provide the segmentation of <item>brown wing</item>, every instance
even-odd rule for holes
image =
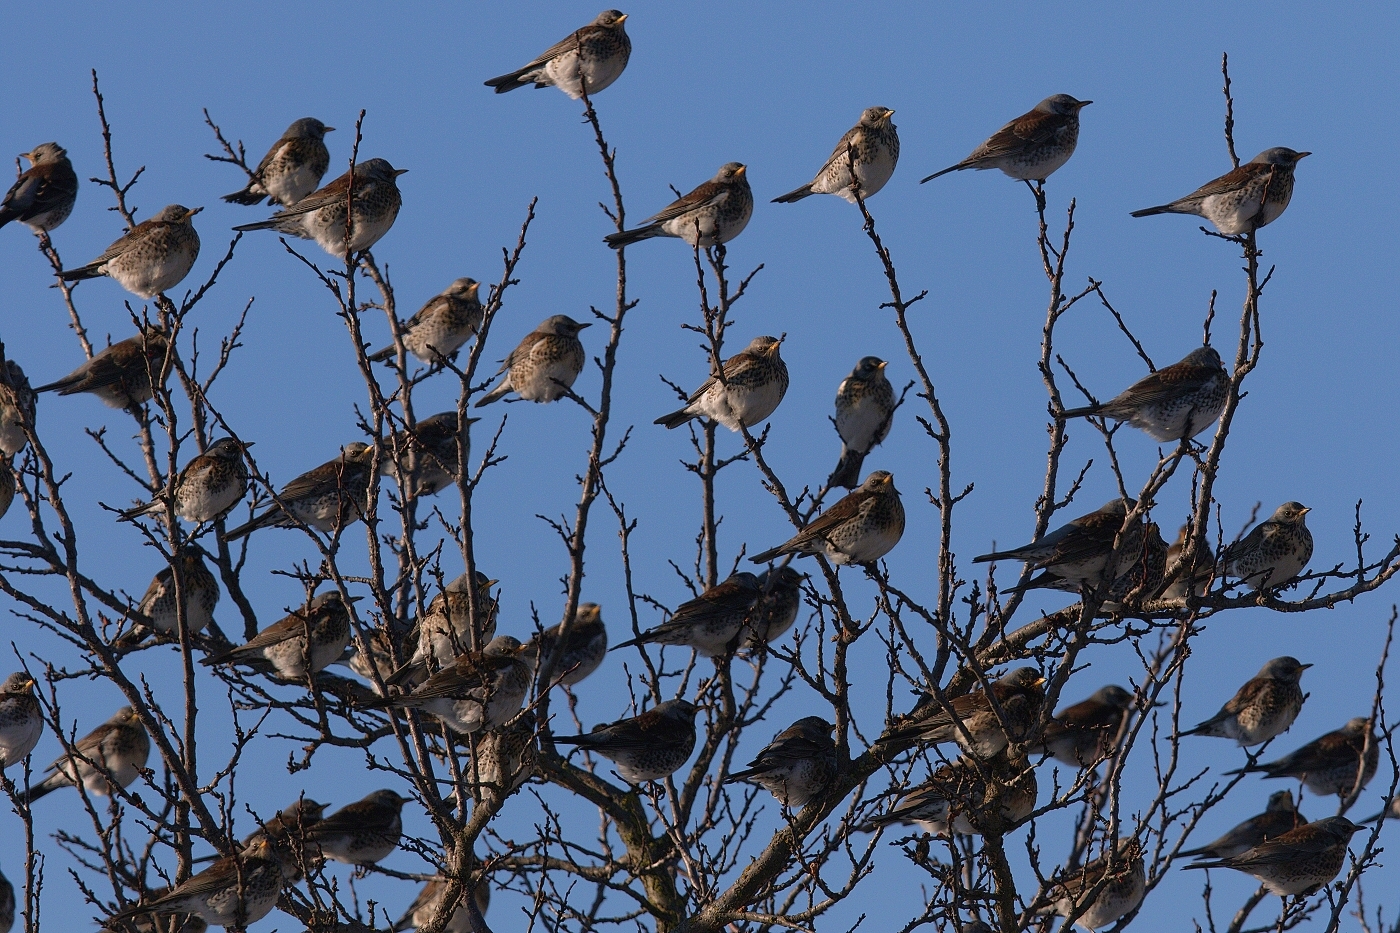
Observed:
[[[1063,115],[1033,110],[1011,121],[999,130],[968,157],[968,162],[997,157],[1026,147],[1048,141],[1064,126],[1067,118]]]
[[[1245,163],[1222,176],[1209,182],[1190,194],[1177,200],[1186,201],[1201,199],[1241,188],[1256,176],[1265,175],[1276,167],[1269,164]]]
[[[1134,384],[1110,402],[1110,406],[1118,403],[1149,404],[1203,388],[1211,379],[1220,376],[1220,368],[1184,362],[1179,362],[1153,373]]]
[[[837,526],[857,516],[864,503],[878,494],[861,489],[857,489],[846,496],[803,528],[792,541],[796,543],[807,542],[823,536]]]
[[[647,220],[647,224],[664,222],[705,206],[716,203],[728,195],[728,188],[713,179],[702,184],[689,193],[675,201]]]

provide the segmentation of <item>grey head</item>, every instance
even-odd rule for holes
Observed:
[[[373,792],[364,798],[365,802],[388,808],[400,809],[408,800],[390,789],[382,789]]]
[[[482,650],[482,656],[489,657],[511,658],[520,654],[523,646],[517,638],[507,635],[496,635]]]
[[[755,336],[746,347],[746,352],[756,355],[760,354],[775,357],[779,355],[779,347],[786,337],[785,333],[781,336],[776,338],[771,336]]]
[[[603,28],[614,29],[621,29],[628,15],[616,9],[609,9],[601,11],[592,23],[595,25]]]
[[[1192,351],[1180,362],[1202,367],[1223,368],[1223,362],[1218,352],[1213,347],[1206,345]]]
[[[1364,828],[1360,825],[1356,824],[1344,817],[1335,816],[1321,819],[1310,825],[1314,826],[1332,835],[1339,840],[1349,839],[1351,835]]]
[[[860,122],[862,125],[871,127],[878,126],[889,121],[888,120],[896,112],[889,108],[881,106],[876,106],[865,109],[862,114]]]
[[[1354,717],[1348,721],[1339,731],[1352,735],[1365,735],[1370,720],[1366,717]]]
[[[777,590],[783,588],[800,586],[806,575],[801,573],[790,566],[781,566],[770,571],[766,571],[756,579],[756,585],[769,590]]]
[[[1028,688],[1038,686],[1046,680],[1036,668],[1025,666],[1014,669],[999,679],[996,683],[1015,687]]]
[[[1134,695],[1120,686],[1114,685],[1106,685],[1094,693],[1090,699],[1116,709],[1125,710],[1129,709],[1134,701]]]
[[[469,277],[459,278],[454,280],[443,293],[445,295],[473,297],[477,292],[479,288],[479,283],[475,280]]]
[[[32,692],[35,683],[29,674],[21,671],[9,675],[0,686],[0,694],[18,694]]]
[[[468,591],[467,574],[463,573],[446,584],[445,588],[448,592],[463,593]],[[478,590],[485,590],[494,585],[497,581],[491,579],[479,569],[475,574]],[[454,418],[456,413],[450,413]]]
[[[676,721],[686,721],[693,722],[698,709],[695,705],[687,701],[679,699],[665,700],[652,710],[662,717]]]
[[[563,314],[550,316],[535,329],[537,333],[569,337],[576,336],[582,329],[591,326],[591,322],[578,322]]]
[[[1136,507],[1136,500],[1129,498],[1125,499],[1117,498],[1108,501],[1098,509],[1098,513],[1107,514],[1126,515],[1130,509]]]
[[[182,222],[189,223],[194,215],[202,211],[202,207],[190,209],[178,204],[171,204],[163,208],[152,217],[152,221],[177,223]]]
[[[323,138],[326,133],[334,131],[334,127],[327,126],[321,121],[315,118],[305,117],[294,121],[283,134],[283,139],[304,138],[318,140]]]
[[[357,164],[354,169],[356,177],[366,181],[391,183],[400,175],[408,171],[407,169],[396,169],[386,160],[379,158],[375,158]]]
[[[1259,672],[1258,677],[1283,681],[1291,683],[1297,683],[1306,669],[1312,666],[1311,664],[1303,664],[1291,656],[1282,656],[1268,661]]]
[[[216,441],[205,451],[205,455],[224,460],[235,461],[241,458],[243,448],[232,437],[224,437]],[[254,444],[250,442],[245,445],[250,447]]]
[[[1296,807],[1290,790],[1281,790],[1270,795],[1266,807],[1266,812],[1296,812]]]
[[[1298,502],[1290,501],[1284,503],[1277,508],[1271,517],[1271,521],[1281,524],[1305,526],[1305,515],[1311,509]]]
[[[809,716],[798,720],[789,729],[798,731],[802,734],[816,739],[822,739],[831,736],[835,729],[833,724],[818,716]]]
[[[1057,94],[1046,98],[1037,104],[1034,109],[1037,111],[1068,116],[1077,114],[1082,107],[1092,104],[1091,100],[1078,100],[1067,94]]]
[[[1274,147],[1264,150],[1251,160],[1251,164],[1270,164],[1284,166],[1295,166],[1298,161],[1312,153],[1307,151],[1299,152],[1286,147]]]
[[[875,356],[867,356],[860,359],[852,373],[853,377],[863,380],[873,379],[889,364]]]
[[[29,160],[33,165],[59,161],[67,157],[67,152],[57,142],[46,142],[34,147],[30,152],[21,154],[25,158]]]
[[[744,178],[746,174],[746,166],[738,162],[729,162],[721,166],[713,181],[719,183],[731,183]]]

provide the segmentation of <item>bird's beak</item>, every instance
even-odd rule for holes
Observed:
[[[1309,156],[1314,153],[1308,151],[1303,152],[1299,152],[1296,157],[1295,161],[1300,160],[1305,157]]]
[[[1043,685],[1048,681],[1041,675],[1033,685],[1038,687]]]
[[[33,693],[37,683],[31,678],[26,681],[22,689],[25,693]]]
[[[588,327],[592,326],[592,322],[585,322],[577,324],[580,330]]]
[[[482,587],[488,589],[496,585],[500,581],[493,579],[487,581]]]
[[[404,169],[395,169],[393,173],[395,178],[397,177],[409,171],[410,170]]]
[[[361,596],[355,596],[347,598],[349,603],[355,603],[360,601],[365,598]]]
[[[618,24],[624,23],[630,14],[623,13],[617,20]]]
[[[1312,663],[1305,664],[1299,664],[1299,670],[1304,670],[1310,668],[1315,665]]]
[[[1305,515],[1313,509],[1310,507],[1305,507],[1300,511],[1300,516]]]
[[[203,210],[203,207],[198,207],[188,210],[186,215],[186,219],[190,218],[199,213]]]
[[[736,175],[742,176],[746,174],[747,169],[746,165],[741,164],[735,171]]]
[[[255,442],[244,442],[242,445],[244,449],[251,448],[249,447],[255,446]]]
[[[1081,110],[1085,106],[1095,103],[1091,100],[1086,100],[1084,101],[1079,101],[1078,106]]]
[[[336,128],[332,127],[324,127],[324,132],[331,132],[335,131]]]
[[[876,368],[882,372],[888,365],[888,361],[881,361]]]
[[[479,291],[480,283],[474,283],[468,286],[468,291],[473,294],[475,294]]]
[[[891,486],[893,485],[893,475],[891,474],[886,477],[884,481],[884,485]]]

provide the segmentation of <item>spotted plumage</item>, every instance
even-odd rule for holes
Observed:
[[[1065,869],[1059,872],[1047,892],[1048,906],[1040,909],[1040,914],[1055,914],[1065,918],[1079,911],[1075,925],[1090,931],[1108,926],[1133,910],[1142,902],[1146,888],[1146,871],[1140,844],[1132,839],[1120,839],[1115,852],[1107,852],[1078,868]]]
[[[143,299],[152,299],[179,284],[191,270],[199,254],[200,240],[191,220],[202,208],[189,209],[177,203],[165,207],[149,220],[139,223],[108,247],[101,256],[87,265],[59,273],[59,277],[67,282],[106,276],[111,277],[128,291]]]
[[[541,403],[554,401],[564,396],[583,369],[586,354],[577,333],[592,324],[578,322],[561,313],[548,318],[522,340],[503,362],[497,375],[506,374],[499,384],[476,403],[476,407],[487,405],[514,391],[520,399]]]
[[[784,554],[823,554],[838,565],[867,564],[878,560],[890,552],[904,534],[905,512],[891,474],[885,471],[875,471],[868,475],[862,485],[845,496],[783,544],[752,557],[754,563],[764,563]]]
[[[427,612],[412,624],[404,643],[412,643],[413,649],[409,661],[385,678],[386,684],[398,686],[415,686],[430,674],[452,663],[458,656],[470,652],[474,645],[486,645],[495,635],[500,601],[493,596],[491,591],[496,582],[477,570],[476,610],[478,623],[477,640],[473,640],[473,620],[467,574],[463,574],[448,582],[429,604]]]
[[[1270,518],[1259,524],[1242,539],[1226,548],[1222,559],[1225,573],[1255,590],[1278,588],[1292,582],[1306,567],[1313,553],[1313,539],[1304,519],[1310,508],[1292,500],[1279,506]]]
[[[1230,378],[1217,351],[1208,345],[1192,351],[1180,361],[1143,378],[1108,402],[1064,411],[1063,418],[1095,416],[1128,423],[1140,429],[1159,442],[1173,442],[1194,437],[1214,424],[1224,409]]]
[[[525,783],[535,772],[539,760],[535,734],[537,725],[534,712],[526,711],[502,726],[480,735],[476,745],[474,778],[482,784],[493,787],[501,794],[509,793]]]
[[[254,446],[251,442],[241,445],[232,438],[225,437],[216,441],[203,453],[192,459],[180,473],[172,487],[176,515],[188,521],[196,523],[212,521],[229,511],[247,493],[249,476],[243,454],[244,448]],[[163,493],[151,502],[123,512],[120,516],[127,521],[148,514],[162,515],[167,507]]]
[[[1190,526],[1182,524],[1176,539],[1168,549],[1165,576],[1167,584],[1161,595],[1162,599],[1185,600],[1189,594],[1198,598],[1206,592],[1214,576],[1213,565],[1214,561],[1211,555],[1193,547],[1194,555],[1186,553],[1185,548]]]
[[[269,150],[253,171],[247,185],[239,191],[223,196],[223,201],[244,205],[259,205],[265,196],[271,204],[287,207],[294,205],[316,189],[329,166],[330,158],[324,139],[325,134],[335,129],[314,118],[307,117],[295,120]]]
[[[318,855],[316,845],[309,844],[308,831],[322,820],[327,804],[319,803],[309,798],[302,797],[276,814],[242,840],[241,847],[245,853],[261,840],[267,839],[282,869],[283,879],[286,884],[295,884],[303,878],[305,865]]]
[[[1026,181],[1042,181],[1066,163],[1075,151],[1079,132],[1080,110],[1093,101],[1081,101],[1065,94],[1056,94],[1038,103],[1035,108],[1005,125],[962,161],[922,179],[923,183],[951,172],[972,169],[980,170],[999,169],[1011,178]]]
[[[709,418],[736,432],[757,425],[770,416],[783,399],[789,384],[788,368],[779,353],[783,338],[761,336],[753,339],[745,350],[725,360],[722,368],[723,381],[713,375],[690,395],[683,408],[657,419],[653,422],[674,430],[696,417]]]
[[[533,680],[533,668],[519,641],[511,636],[497,635],[479,652],[466,651],[410,692],[366,703],[366,708],[407,708],[422,709],[437,718],[456,733],[465,734],[498,728],[518,714]]]
[[[387,160],[375,158],[359,163],[353,169],[353,192],[351,188],[352,172],[347,172],[328,184],[264,221],[233,227],[237,231],[272,229],[282,234],[313,240],[332,256],[342,259],[348,250],[351,255],[369,249],[383,237],[393,225],[402,204],[402,197],[395,180],[407,169],[395,169]],[[347,205],[353,197],[350,228],[347,244]]]
[[[1359,787],[1364,788],[1374,776],[1378,765],[1380,741],[1373,729],[1368,734],[1368,718],[1357,717],[1348,721],[1342,728],[1326,734],[1277,760],[1255,764],[1226,774],[1263,773],[1266,778],[1290,778],[1298,780],[1316,795],[1345,797]]]
[[[217,580],[203,560],[210,555],[196,543],[185,542],[180,560],[182,589],[184,596],[186,626],[191,635],[203,631],[213,620],[213,612],[220,598],[220,592]],[[138,610],[148,621],[151,629],[164,636],[178,636],[176,587],[172,568],[168,563],[154,577],[138,605]],[[150,630],[141,625],[126,637],[126,644],[134,644]]]
[[[70,216],[77,196],[79,181],[65,150],[55,142],[47,142],[20,156],[31,162],[31,167],[20,174],[0,204],[0,227],[16,220],[30,227],[35,233],[46,234],[59,226]]]
[[[34,694],[36,684],[31,676],[22,671],[9,675],[0,687],[0,773],[18,762],[32,752],[43,732],[43,720],[40,705]]]
[[[706,248],[726,243],[741,233],[752,215],[753,196],[746,174],[746,166],[736,161],[722,166],[716,176],[675,201],[645,222],[641,227],[609,235],[605,239],[606,244],[617,249],[645,239],[659,236],[680,238],[693,247]]]
[[[257,664],[264,660],[271,663],[278,676],[287,681],[304,682],[309,674],[318,673],[340,658],[351,638],[351,626],[348,607],[338,590],[331,590],[311,599],[307,604],[276,623],[262,630],[250,642],[204,659],[202,663],[211,666],[226,664]],[[362,597],[350,597],[351,603],[357,601]]]
[[[695,724],[696,706],[684,700],[674,699],[665,701],[640,715],[596,727],[591,733],[575,736],[556,736],[553,740],[556,744],[577,746],[607,758],[614,763],[618,774],[630,783],[639,784],[664,778],[682,767],[693,752],[697,737]]]
[[[781,804],[799,811],[827,788],[837,772],[838,760],[832,736],[835,726],[816,715],[801,719],[780,733],[751,761],[746,769],[732,773],[724,778],[724,783],[746,782],[765,787]]]
[[[1026,545],[1005,551],[997,551],[975,557],[972,562],[1007,560],[1025,561],[1031,569],[1053,571],[1055,578],[1069,586],[1096,588],[1109,573],[1108,565],[1115,552],[1114,543],[1121,537],[1111,576],[1115,581],[1142,558],[1145,526],[1141,516],[1124,530],[1124,523],[1129,512],[1136,504],[1133,500],[1113,499],[1094,512],[1076,518]]]
[[[866,199],[881,190],[891,177],[898,161],[900,145],[896,126],[890,120],[895,111],[885,107],[876,106],[865,110],[857,124],[845,133],[813,181],[772,200],[776,203],[792,203],[814,194],[834,194],[854,203],[856,199],[851,190],[853,162],[861,199]]]
[[[125,788],[135,781],[148,760],[150,749],[149,735],[133,708],[124,706],[108,720],[75,743],[72,756],[65,754],[51,764],[45,777],[21,797],[29,804],[60,788],[82,784],[88,793],[98,796],[110,796],[116,788]]]
[[[869,355],[861,359],[851,373],[839,385],[835,403],[836,414],[833,420],[842,444],[841,455],[837,466],[827,481],[828,488],[852,488],[857,487],[865,456],[888,436],[896,404],[895,392],[885,374],[886,362]]]
[[[1336,816],[1305,824],[1261,843],[1239,855],[1186,865],[1187,869],[1229,868],[1243,872],[1257,879],[1272,893],[1281,897],[1310,895],[1334,880],[1346,864],[1348,847],[1352,835],[1362,828],[1344,817]]]
[[[1184,857],[1224,859],[1238,856],[1268,840],[1279,836],[1308,822],[1295,805],[1292,794],[1289,790],[1280,790],[1269,796],[1265,811],[1235,826],[1224,835],[1204,846],[1194,849],[1181,851],[1180,855]]]
[[[385,451],[380,463],[380,474],[397,478],[401,472],[406,472],[409,494],[413,496],[433,495],[457,483],[459,475],[458,417],[455,409],[419,419],[413,429],[393,432],[385,441]],[[467,418],[467,425],[475,424],[479,418]]]
[[[1131,216],[1138,217],[1166,213],[1176,213],[1197,215],[1211,222],[1219,233],[1232,236],[1247,234],[1276,220],[1288,206],[1294,188],[1296,164],[1310,153],[1275,146],[1262,152],[1249,162],[1210,182],[1188,195],[1170,203],[1133,212]]]
[[[1134,704],[1134,695],[1118,685],[1106,685],[1084,700],[1056,713],[1044,728],[1037,750],[1050,755],[1064,764],[1078,768],[1091,766],[1111,754],[1117,741],[1122,722]]]
[[[1026,759],[999,755],[980,764],[965,757],[939,767],[927,781],[902,794],[889,811],[871,820],[871,828],[896,823],[914,824],[924,831],[937,836],[947,836],[953,833],[968,835],[1003,834],[1028,817],[1034,811],[1038,793],[1038,784],[1034,769]]]
[[[0,371],[0,453],[7,457],[13,457],[24,449],[28,442],[25,425],[34,426],[36,414],[36,394],[32,389],[23,370],[14,360],[6,359]]]
[[[220,858],[210,866],[167,892],[118,913],[108,923],[121,928],[120,923],[147,914],[192,913],[210,925],[243,928],[265,917],[275,906],[283,885],[282,869],[270,841],[264,838],[236,855]]]
[[[631,42],[624,25],[628,15],[614,9],[602,11],[591,23],[580,28],[553,45],[519,70],[483,82],[499,94],[534,84],[535,88],[557,87],[573,99],[581,99],[585,90],[590,96],[610,86],[626,68],[631,53]]]
[[[557,679],[564,685],[573,686],[589,676],[600,666],[608,651],[608,634],[597,603],[584,603],[579,605],[567,634],[561,643],[562,622],[536,634],[526,646],[526,651],[538,658],[534,665],[543,677],[547,671],[551,679]]]
[[[399,327],[404,347],[417,359],[430,366],[439,366],[443,359],[454,358],[461,346],[477,333],[482,323],[484,311],[478,298],[479,282],[470,278],[457,278],[442,292],[430,299],[406,322]],[[378,362],[392,360],[398,350],[392,344],[367,356],[370,361]]]
[[[315,845],[323,856],[338,862],[355,865],[373,864],[388,856],[398,845],[403,829],[401,811],[407,799],[388,789],[381,789],[332,813],[314,824],[307,834],[307,841]]]
[[[1288,730],[1301,710],[1305,697],[1299,681],[1303,673],[1312,664],[1303,664],[1288,655],[1268,661],[1255,677],[1246,682],[1216,715],[1181,734],[1232,738],[1245,747],[1261,744]]]
[[[277,500],[262,513],[227,533],[229,541],[241,538],[260,528],[273,527],[295,528],[299,522],[326,533],[331,533],[363,519],[374,456],[373,448],[361,442],[352,442],[345,446],[341,455],[293,479],[278,493]]]
[[[789,566],[779,566],[761,573],[756,581],[762,593],[749,615],[741,643],[743,649],[754,651],[777,640],[795,624],[802,602],[801,586],[806,576]]]
[[[97,353],[85,363],[63,378],[35,389],[35,394],[54,391],[61,395],[93,393],[108,407],[134,409],[152,398],[153,376],[160,378],[162,386],[179,359],[174,347],[169,344],[166,335],[157,329],[151,328],[143,333],[119,342]]]
[[[914,709],[885,732],[878,741],[881,746],[909,742],[929,744],[957,743],[964,752],[985,760],[1004,750],[1010,742],[1025,741],[1038,718],[1045,699],[1044,687],[1045,679],[1034,667],[1019,667],[991,683],[991,694],[981,690],[951,698],[945,707],[931,692],[923,693]],[[1002,717],[1011,731],[1010,736],[1002,724]]]
[[[740,636],[764,590],[753,573],[740,571],[696,597],[678,606],[669,619],[634,638],[614,646],[613,650],[644,644],[671,645],[689,647],[706,656],[721,656],[738,645]]]

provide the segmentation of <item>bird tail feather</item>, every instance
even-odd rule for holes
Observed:
[[[827,481],[828,488],[842,487],[847,488],[855,488],[860,485],[860,473],[866,454],[843,446],[841,456],[837,466]]]
[[[802,186],[776,198],[772,199],[772,203],[792,203],[798,201],[814,194],[810,183]]]
[[[650,224],[643,227],[611,234],[604,238],[604,242],[615,250],[643,240],[661,235],[662,231],[660,224]]]
[[[251,185],[239,191],[222,196],[222,200],[229,203],[251,206],[259,204],[263,201],[265,195],[252,192]]]

